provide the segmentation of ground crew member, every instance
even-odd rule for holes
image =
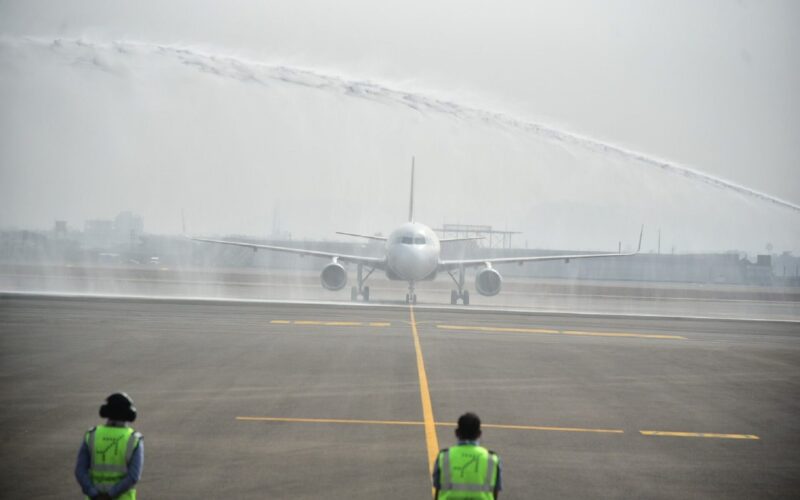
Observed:
[[[435,500],[496,500],[502,487],[500,462],[499,458],[494,452],[480,446],[477,440],[481,437],[480,420],[475,413],[466,413],[459,418],[455,434],[458,440],[457,446],[440,451],[433,469],[433,485],[435,489]]]
[[[100,417],[106,419],[106,423],[92,428],[86,432],[78,456],[75,471],[75,476],[85,495],[93,500],[108,500],[113,499],[136,500],[136,492],[134,487],[141,477],[144,458],[143,441],[142,435],[127,425],[136,420],[137,412],[132,400],[126,393],[114,393],[109,396],[99,410]]]

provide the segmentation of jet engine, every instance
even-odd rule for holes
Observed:
[[[334,263],[329,264],[322,269],[321,276],[321,283],[324,288],[328,290],[334,291],[342,289],[347,283],[347,273],[342,265],[334,262]]]
[[[499,272],[492,268],[487,267],[479,271],[476,275],[476,289],[482,296],[492,296],[497,295],[500,291],[502,283],[502,278]]]

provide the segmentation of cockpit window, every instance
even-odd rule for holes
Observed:
[[[398,237],[393,241],[405,244],[412,245],[422,245],[426,244],[426,239],[424,235],[407,235]]]

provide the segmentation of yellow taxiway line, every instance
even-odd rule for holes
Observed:
[[[588,428],[562,427],[546,426],[515,425],[503,424],[491,424],[481,423],[481,428],[486,428],[512,430],[550,431],[563,432],[577,432],[600,433],[623,434],[624,430],[618,429]],[[456,427],[458,423],[442,422],[437,422],[436,425],[441,426]]]
[[[409,305],[411,329],[415,348],[417,365],[424,425],[429,465],[428,470],[432,470],[439,451],[438,440],[435,427],[435,423],[425,367],[414,312],[413,305]]]
[[[304,418],[259,417],[249,416],[237,416],[235,420],[244,421],[260,421],[273,422],[296,423],[343,424],[374,425],[391,425],[414,426],[422,426],[425,422],[417,421],[401,421],[379,420],[340,419]]]
[[[661,431],[645,430],[638,431],[643,435],[648,436],[682,437],[706,438],[725,439],[756,440],[760,439],[758,436],[745,434],[730,434],[708,433],[684,432]]]
[[[616,434],[622,434],[625,432],[620,429],[585,428],[560,427],[540,426],[511,425],[491,424],[481,424],[481,427],[486,428],[518,430],[546,431],[567,432],[605,433]]]
[[[502,327],[456,325],[438,324],[436,327],[443,330],[458,331],[473,331],[491,333],[513,333],[536,334],[561,335],[604,337],[614,337],[656,339],[686,340],[686,337],[675,335],[651,334],[623,332],[610,332],[567,330],[532,328]]]
[[[403,421],[347,419],[300,418],[266,417],[244,416],[237,416],[235,420],[246,421],[259,421],[293,423],[343,424],[378,425],[421,426],[428,426],[426,421]],[[482,423],[483,428],[515,430],[572,432],[606,433],[621,434],[625,431],[618,429],[584,428],[514,425],[489,424]],[[458,423],[452,422],[432,422],[432,426],[456,427]],[[433,457],[434,461],[438,450],[438,442],[434,435],[433,447],[434,451]]]
[[[422,421],[404,421],[382,420],[310,418],[309,418],[237,416],[236,421],[254,421],[296,423],[369,425],[418,426],[426,426],[426,441],[428,437],[428,422]],[[618,435],[626,433],[621,429],[593,428],[497,424],[482,423],[482,427],[488,429],[534,431],[584,433],[614,434]],[[748,434],[732,434],[662,431],[647,430],[639,430],[640,435],[647,436],[729,439],[740,440],[760,440],[759,436]],[[458,424],[452,422],[432,422],[432,426],[449,427],[454,427]],[[438,443],[435,439],[434,432],[434,442],[428,442],[429,449],[434,449],[434,459],[438,449]]]
[[[269,324],[286,325],[315,326],[359,326],[382,327],[387,327],[392,325],[388,322],[369,322],[347,321],[332,321],[310,320],[271,320]]]

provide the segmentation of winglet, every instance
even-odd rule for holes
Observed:
[[[644,226],[643,223],[640,230],[639,242],[638,243],[637,252],[638,254],[641,250],[642,241],[643,231]]]
[[[413,222],[414,197],[414,177],[415,159],[413,155],[412,157],[411,180],[410,196],[409,209],[409,222]]]

